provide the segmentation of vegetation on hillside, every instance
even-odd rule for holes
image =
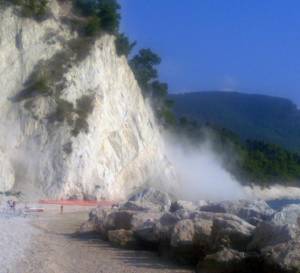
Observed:
[[[155,53],[150,49],[141,49],[129,62],[132,70],[142,90],[145,97],[150,98],[153,106],[154,111],[158,119],[166,126],[171,125],[175,123],[175,117],[172,110],[173,105],[169,99],[167,99],[168,91],[168,84],[166,83],[160,82],[157,67],[161,62],[161,58]]]
[[[20,9],[20,14],[25,17],[33,18],[37,20],[40,20],[45,19],[48,12],[48,0],[0,0],[0,4],[13,4],[19,7]]]
[[[101,31],[111,34],[117,34],[119,29],[120,21],[121,18],[119,10],[120,10],[120,6],[116,0],[102,0],[98,1],[92,0],[74,0],[74,4],[77,9],[82,16],[89,18],[88,22],[86,26],[86,35],[93,35]]]
[[[293,152],[300,152],[300,112],[296,105],[286,99],[260,95],[239,93],[235,92],[197,92],[199,93],[173,94],[169,97],[176,102],[174,110],[178,117],[185,116],[202,124],[208,122],[219,126],[227,128],[241,136],[242,140],[254,139],[277,144]]]
[[[127,36],[123,33],[116,35],[116,40],[115,42],[117,54],[120,56],[124,55],[127,59],[133,49],[136,45],[136,42],[131,42]]]

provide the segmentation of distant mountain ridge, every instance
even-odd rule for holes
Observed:
[[[180,117],[184,116],[202,123],[209,123],[226,128],[236,133],[243,139],[255,139],[281,145],[287,149],[293,151],[300,152],[300,111],[292,101],[283,98],[254,94],[248,94],[236,92],[210,91],[201,92],[178,94],[171,94],[170,98],[175,101],[175,105],[174,109],[177,116]]]

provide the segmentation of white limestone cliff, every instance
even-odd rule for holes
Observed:
[[[0,140],[0,190],[20,191],[28,198],[62,198],[78,194],[92,194],[100,198],[121,199],[134,189],[146,183],[159,185],[173,182],[173,171],[162,151],[160,134],[151,110],[145,101],[125,57],[119,57],[116,53],[113,36],[104,35],[93,43],[88,54],[81,59],[60,67],[56,63],[69,49],[70,41],[77,38],[68,25],[62,22],[62,12],[58,3],[53,0],[51,4],[52,15],[46,20],[40,22],[18,16],[12,7],[1,8],[0,13]],[[59,96],[34,94],[24,99],[16,100],[35,71],[39,71],[42,60],[44,65],[50,63],[54,74],[62,68],[61,78],[54,83],[63,82],[63,86],[60,90]],[[48,118],[57,111],[57,99],[69,102],[76,108],[79,100],[83,95],[92,98],[91,112],[86,118],[89,132],[81,131],[77,136],[72,133],[77,116],[76,112],[68,113],[68,119],[52,121]],[[2,166],[3,158],[5,162]]]

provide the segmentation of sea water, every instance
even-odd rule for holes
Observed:
[[[275,199],[277,200],[273,200],[267,201],[267,202],[271,208],[273,208],[275,210],[279,210],[284,207],[289,205],[296,204],[300,204],[300,199]]]

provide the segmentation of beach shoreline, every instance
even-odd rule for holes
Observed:
[[[135,250],[127,250],[113,247],[111,244],[100,239],[98,233],[91,236],[80,236],[76,234],[82,224],[88,219],[88,214],[92,207],[82,207],[64,206],[64,213],[60,213],[60,206],[50,205],[46,205],[43,212],[31,217],[14,217],[0,221],[0,247],[6,251],[1,253],[0,266],[0,273],[59,273],[128,273],[157,273],[161,272],[168,273],[190,273],[194,272],[192,269],[179,266],[170,261],[162,259],[155,253],[147,251]],[[24,204],[19,204],[20,207]]]

